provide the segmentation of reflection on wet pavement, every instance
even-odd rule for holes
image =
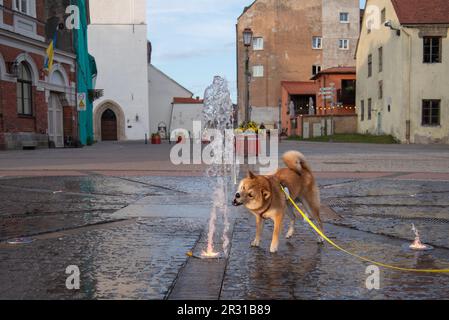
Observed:
[[[422,237],[425,242],[438,247],[449,248],[449,182],[374,180],[369,181],[359,181],[330,188],[322,189],[323,202],[327,204],[344,219],[339,224],[362,230],[409,240],[414,240],[414,235],[411,231],[412,222],[421,230]]]
[[[202,177],[107,177],[91,175],[79,177],[64,177],[6,178],[0,180],[0,298],[85,299],[161,299],[166,298],[180,271],[187,262],[186,252],[192,250],[206,230],[211,202],[211,181]],[[367,265],[336,251],[327,245],[323,247],[316,244],[316,238],[302,221],[298,222],[298,232],[290,241],[282,240],[277,256],[268,253],[272,227],[267,223],[262,248],[253,250],[249,245],[254,235],[254,221],[244,209],[233,213],[231,224],[235,223],[230,256],[224,277],[222,291],[216,294],[222,299],[428,299],[449,297],[449,277],[445,275],[411,274],[381,269],[381,290],[368,291],[365,287]],[[341,220],[328,222],[325,227],[332,239],[346,248],[379,261],[411,268],[449,268],[449,262],[449,181],[401,181],[389,179],[320,179],[323,202],[341,216]],[[410,227],[413,222],[419,230],[424,242],[436,247],[434,251],[417,253],[403,249],[404,244],[410,244],[414,237]],[[74,292],[65,289],[65,267],[77,264],[81,270],[81,290]],[[22,236],[34,236],[40,234],[46,235],[27,245],[7,245],[4,240]],[[129,223],[116,225],[111,222],[126,218]],[[62,230],[73,230],[71,233],[54,233]],[[204,243],[200,242],[197,249],[203,249]],[[217,244],[222,235],[218,231]]]
[[[26,246],[12,246],[0,249],[0,281],[1,285],[0,294],[1,299],[163,299],[182,265],[186,261],[185,254],[197,241],[201,232],[201,225],[192,220],[154,219],[144,223],[135,223],[127,226],[90,231],[58,239],[38,241]],[[70,265],[77,265],[81,272],[81,290],[73,292],[66,289],[65,284],[66,279],[65,268]]]
[[[267,228],[261,248],[255,249],[249,246],[254,233],[253,223],[241,218],[235,227],[232,251],[224,281],[221,299],[447,299],[449,295],[449,277],[445,275],[403,273],[381,269],[381,290],[369,291],[364,284],[367,278],[365,272],[368,264],[357,261],[352,257],[337,251],[328,245],[323,246],[316,244],[316,238],[303,223],[293,239],[282,241],[278,255],[272,255],[268,252],[271,228]],[[401,246],[404,242],[378,236],[326,224],[326,229],[331,238],[346,248],[367,256],[399,266],[414,268],[434,268],[449,267],[449,250],[434,250],[429,254],[404,251]]]

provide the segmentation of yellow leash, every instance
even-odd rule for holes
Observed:
[[[330,244],[337,249],[347,254],[357,258],[363,261],[371,263],[371,264],[390,269],[400,271],[412,272],[425,273],[449,273],[449,269],[415,269],[399,267],[378,262],[372,260],[351,252],[345,249],[338,245],[326,236],[310,219],[297,205],[291,197],[289,193],[285,189],[282,185],[281,188],[290,202],[291,202],[294,207],[309,224],[315,231],[315,232]]]

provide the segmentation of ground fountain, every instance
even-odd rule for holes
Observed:
[[[416,251],[425,251],[434,249],[431,246],[423,244],[421,241],[419,232],[417,228],[416,228],[414,224],[412,224],[412,232],[414,233],[415,237],[414,243],[410,245],[409,248]]]
[[[223,141],[219,143],[212,142],[204,149],[213,156],[214,160],[205,173],[213,181],[212,203],[211,216],[209,221],[208,240],[207,248],[201,253],[201,258],[219,258],[223,256],[227,256],[230,242],[228,234],[230,228],[228,206],[230,185],[235,181],[238,174],[238,167],[235,160],[233,137],[224,133],[227,130],[233,129],[233,117],[234,111],[226,79],[216,76],[210,86],[205,90],[204,99],[204,106],[202,124],[203,136],[207,141],[212,135],[216,139],[218,135],[221,138],[214,141]],[[223,224],[221,253],[214,246],[214,237],[218,220],[221,216]],[[226,141],[232,139],[232,141]]]

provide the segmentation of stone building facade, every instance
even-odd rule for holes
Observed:
[[[246,50],[243,43],[243,30],[250,27],[254,34],[253,45],[249,48],[251,80],[250,93],[251,119],[257,122],[262,122],[269,127],[279,123],[282,100],[282,82],[309,82],[312,77],[320,71],[328,68],[342,66],[355,66],[354,55],[360,27],[360,13],[358,0],[257,0],[251,6],[247,7],[238,19],[236,30],[237,44],[238,102],[240,119],[244,119],[244,109],[246,97],[246,83],[245,70]]]

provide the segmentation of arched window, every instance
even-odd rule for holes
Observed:
[[[30,69],[26,63],[23,62],[18,65],[17,93],[17,110],[18,114],[23,115],[33,115],[33,110],[32,106],[33,102],[32,95],[32,78]]]

